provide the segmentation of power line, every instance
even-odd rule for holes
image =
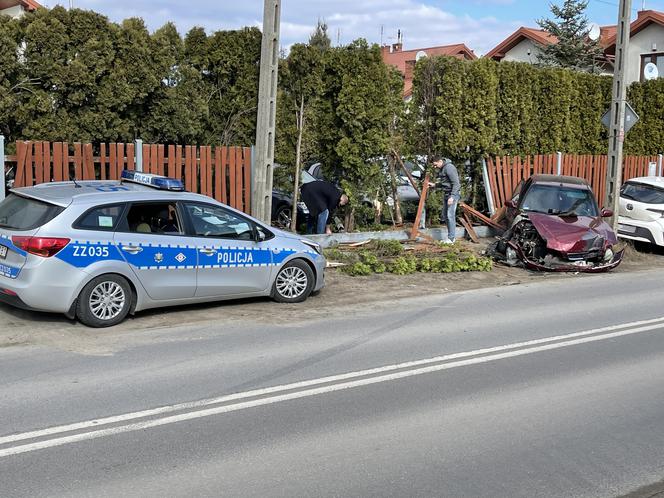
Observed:
[[[592,2],[599,3],[616,7],[620,7],[618,3],[606,0],[591,0]],[[639,12],[640,10],[644,10],[646,9],[633,8],[629,9],[633,12]],[[664,7],[664,3],[658,2],[654,2],[650,1],[647,3],[654,3],[660,6]]]

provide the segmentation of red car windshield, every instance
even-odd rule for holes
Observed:
[[[520,209],[525,212],[534,212],[562,216],[585,216],[594,217],[599,216],[598,208],[592,192],[586,189],[580,189],[555,185],[534,184],[528,190],[521,204]]]

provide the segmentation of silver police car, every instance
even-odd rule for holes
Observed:
[[[121,181],[47,182],[38,186],[14,189],[0,205],[0,301],[25,309],[62,313],[92,327],[112,326],[122,321],[128,314],[151,308],[247,297],[270,296],[278,302],[300,302],[323,287],[325,262],[320,246],[295,234],[275,229],[206,196],[185,192],[180,181],[158,176],[125,171]]]

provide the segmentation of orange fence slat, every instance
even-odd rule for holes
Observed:
[[[243,150],[239,147],[235,147],[236,159],[236,173],[234,177],[234,180],[236,184],[236,203],[234,207],[239,210],[244,211],[243,196]]]
[[[96,178],[94,166],[94,161],[92,144],[84,144],[83,151],[83,159],[84,167],[83,176],[85,180],[95,180]]]
[[[229,166],[230,184],[230,196],[229,203],[232,207],[236,207],[236,184],[234,180],[236,173],[236,156],[234,148],[230,148]]]
[[[125,166],[127,170],[135,170],[135,145],[132,143],[128,143],[126,149],[127,147],[127,151],[126,164]]]
[[[243,165],[244,173],[244,212],[250,215],[251,209],[251,177],[252,173],[251,169],[252,161],[251,152],[251,148],[245,147],[243,149],[244,167]]]
[[[157,147],[157,165],[156,170],[158,175],[164,176],[165,170],[165,148],[163,144],[159,144]]]
[[[227,180],[229,165],[229,158],[228,147],[222,145],[221,149],[222,151],[221,155],[222,173],[221,182],[222,180],[221,189],[221,194],[222,200],[220,201],[228,205],[228,191]]]
[[[102,143],[100,146],[100,155],[99,159],[100,169],[100,179],[105,180],[113,174],[109,171],[108,176],[106,169],[106,144]],[[112,172],[112,164],[110,168]]]
[[[176,166],[175,147],[173,144],[168,146],[167,172],[167,176],[173,178],[179,178],[177,175]]]
[[[57,182],[64,180],[63,163],[62,148],[63,144],[60,142],[54,142],[53,145],[53,180]]]
[[[195,158],[196,157],[192,158],[192,146],[188,145],[185,148],[185,187],[187,191],[194,192],[193,184],[193,180],[195,163]]]

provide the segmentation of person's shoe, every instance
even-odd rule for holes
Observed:
[[[455,241],[456,240],[447,238],[448,239],[443,240],[442,243],[447,245],[454,244]]]

